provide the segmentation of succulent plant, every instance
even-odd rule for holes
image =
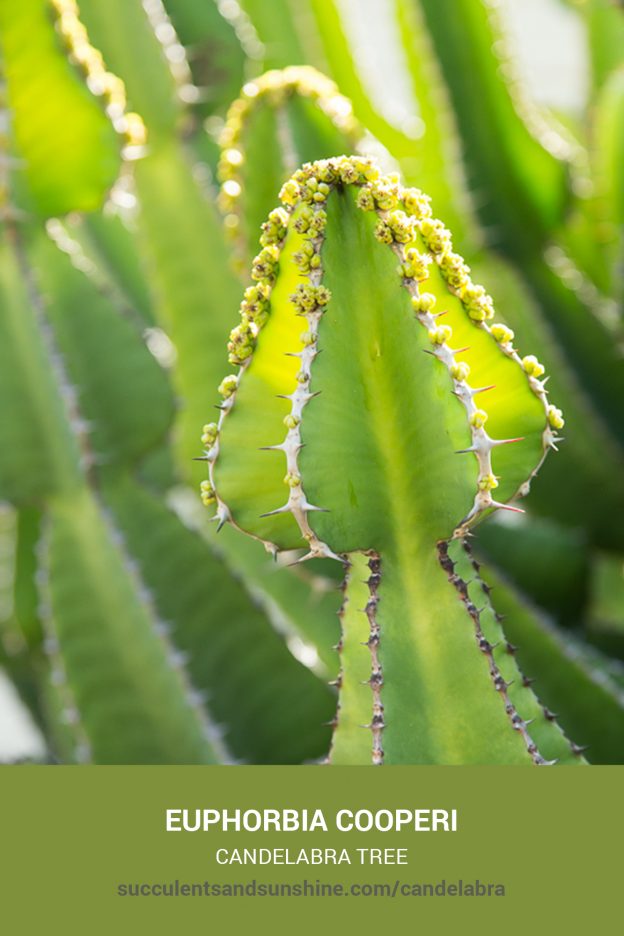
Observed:
[[[433,215],[427,195],[382,175],[370,160],[343,157],[304,165],[281,189],[281,206],[269,214],[241,309],[241,323],[229,336],[230,363],[241,368],[221,381],[221,418],[203,432],[211,478],[201,486],[204,504],[216,503],[216,520],[231,523],[262,540],[270,551],[308,545],[306,558],[329,557],[349,567],[343,612],[347,625],[341,639],[340,700],[331,759],[335,762],[443,763],[534,759],[536,763],[571,760],[579,753],[544,716],[519,671],[484,587],[482,609],[473,602],[475,568],[465,540],[472,526],[491,508],[519,509],[505,503],[515,494],[524,492],[565,422],[559,409],[546,400],[543,365],[533,355],[518,356],[509,327],[495,323],[492,300],[453,249],[450,232]],[[364,737],[356,721],[340,718],[343,705],[357,710],[373,736]],[[353,698],[369,694],[368,710]],[[368,667],[359,647],[368,645]],[[366,574],[369,594],[362,594]]]
[[[614,763],[624,758],[623,639],[618,613],[622,566],[621,317],[621,10],[601,0],[577,0],[591,44],[592,108],[585,125],[565,130],[530,106],[500,59],[502,34],[490,2],[393,0],[363,24],[333,0],[220,3],[209,0],[28,0],[0,8],[2,90],[0,140],[0,664],[41,729],[49,760],[106,762],[409,763]],[[379,59],[358,48],[363,26],[379,38]],[[455,235],[432,217],[429,200],[412,186],[425,189]],[[200,500],[216,504],[217,524],[209,524]],[[512,502],[531,482],[525,515]],[[210,416],[221,380],[221,414]]]
[[[213,552],[151,493],[140,489],[132,477],[139,461],[165,438],[175,409],[167,377],[147,348],[142,330],[93,273],[90,264],[57,219],[44,230],[47,217],[97,207],[117,177],[121,156],[136,156],[146,140],[142,121],[125,110],[125,86],[104,67],[70,1],[56,3],[57,35],[46,3],[32,0],[3,24],[3,56],[11,117],[3,192],[1,352],[2,445],[0,493],[18,511],[13,522],[15,548],[13,616],[4,626],[10,651],[4,658],[48,738],[52,757],[103,763],[203,763],[235,759],[299,761],[323,753],[329,731],[322,726],[332,709],[332,691],[290,654],[266,612]],[[23,54],[25,30],[65,120],[38,106],[38,83]],[[232,667],[223,662],[241,642],[250,644],[250,654]],[[174,580],[183,569],[188,589],[180,596]],[[306,586],[293,583],[298,602],[306,603]],[[224,633],[218,625],[218,610],[231,625]],[[282,611],[282,628],[290,623]],[[268,688],[264,672],[273,674]]]

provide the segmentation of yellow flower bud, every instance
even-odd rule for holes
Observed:
[[[497,342],[501,344],[508,344],[513,340],[514,336],[513,330],[504,325],[499,323],[496,323],[491,326],[490,330],[492,335]]]
[[[238,382],[236,375],[230,375],[224,378],[218,388],[218,392],[226,399],[232,396],[235,391],[236,391]]]
[[[522,360],[522,364],[523,368],[528,375],[537,378],[541,377],[544,374],[545,370],[544,366],[540,363],[534,355],[527,355]]]
[[[479,490],[484,491],[489,491],[494,489],[498,487],[498,481],[495,476],[491,473],[490,473],[479,478],[478,485]]]
[[[482,428],[485,424],[488,418],[488,415],[485,411],[477,409],[470,417],[470,425],[476,428]]]
[[[565,426],[565,421],[561,410],[553,405],[549,405],[548,410],[548,421],[551,427],[555,429],[561,429]]]
[[[426,313],[424,312],[429,312],[435,307],[436,299],[434,295],[430,293],[424,293],[419,296],[412,297],[412,306],[415,312]]]
[[[470,373],[470,368],[468,364],[464,362],[455,362],[450,367],[451,376],[457,381],[466,381]]]
[[[428,335],[429,339],[436,345],[442,345],[452,337],[452,328],[447,325],[443,325],[429,330]]]

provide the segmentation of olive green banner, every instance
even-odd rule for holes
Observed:
[[[334,930],[338,925],[413,931],[452,932],[451,927],[473,927],[482,933],[559,932],[582,933],[614,916],[621,896],[622,768],[563,769],[436,767],[374,768],[268,767],[8,767],[0,770],[2,865],[0,891],[3,931],[28,935],[43,927],[68,934],[148,932],[152,933],[239,932],[250,926],[282,933]]]

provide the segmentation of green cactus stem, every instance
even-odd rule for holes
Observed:
[[[341,666],[336,682],[339,689],[345,686],[345,691],[341,693],[334,725],[334,732],[328,762],[333,764],[365,763],[371,760],[376,765],[383,763],[382,735],[383,721],[383,706],[381,700],[383,673],[378,654],[380,639],[379,627],[375,617],[380,564],[376,554],[353,553],[350,557],[344,584],[344,598],[340,613],[341,637],[338,648],[340,654]],[[370,723],[372,741],[367,731],[358,730]],[[373,695],[371,708],[371,690]]]
[[[293,651],[258,598],[199,537],[187,531],[167,507],[129,479],[148,454],[165,451],[175,407],[168,377],[146,345],[144,309],[131,310],[132,296],[143,296],[134,255],[126,258],[121,278],[113,271],[128,245],[128,231],[91,219],[83,248],[69,233],[81,222],[48,216],[101,206],[124,157],[139,155],[145,134],[141,121],[128,126],[124,86],[106,69],[76,15],[76,4],[29,0],[9,17],[0,9],[3,74],[7,77],[8,97],[0,167],[0,407],[2,414],[0,456],[0,499],[10,503],[14,522],[10,620],[1,620],[0,660],[42,727],[51,757],[71,762],[126,763],[212,763],[217,761],[300,762],[325,756],[336,695]],[[149,113],[156,133],[149,137],[154,158],[174,147],[159,143],[178,111],[153,105]],[[42,71],[22,76],[21,43],[31,31]],[[184,248],[205,225],[201,204],[191,219]],[[197,192],[182,169],[181,188],[195,205]],[[153,200],[168,188],[178,217],[182,202],[166,183]],[[201,239],[197,240],[194,257],[204,262]],[[170,255],[175,246],[163,237],[163,254]],[[55,106],[40,104],[48,87]],[[128,172],[118,191],[131,191]],[[123,4],[130,10],[143,16],[140,4]],[[327,654],[324,673],[336,664]],[[309,598],[307,587],[301,587],[297,598]],[[176,564],[168,555],[175,539]],[[183,279],[195,289],[195,275]]]
[[[354,151],[361,133],[353,117],[351,102],[339,92],[334,82],[310,66],[292,66],[282,70],[271,70],[244,85],[237,100],[230,106],[219,142],[221,151],[217,174],[221,185],[218,203],[223,214],[226,233],[231,237],[239,263],[243,270],[253,253],[258,231],[274,201],[275,193],[301,162],[337,155],[345,151]]]
[[[145,142],[144,126],[141,118],[127,110],[123,83],[105,68],[102,57],[90,43],[87,33],[78,19],[75,0],[27,0],[16,10],[5,4],[0,11],[2,66],[12,118],[12,150],[24,163],[20,193],[20,207],[47,216],[65,213],[71,210],[92,210],[100,205],[103,194],[113,183],[119,172],[120,148],[127,159],[139,155]],[[43,99],[50,102],[50,106],[40,106]],[[90,158],[95,150],[98,159]]]
[[[228,342],[230,363],[240,368],[221,382],[220,422],[205,426],[203,438],[211,478],[201,487],[204,504],[215,504],[218,525],[229,522],[264,542],[270,552],[307,546],[304,558],[329,557],[354,566],[354,555],[366,553],[372,565],[366,606],[371,660],[368,681],[373,693],[366,746],[373,763],[550,762],[575,759],[557,726],[545,726],[540,749],[527,729],[536,703],[509,653],[502,666],[493,636],[500,625],[493,611],[478,608],[468,597],[468,580],[453,569],[464,561],[461,545],[474,523],[494,508],[518,510],[508,499],[525,492],[564,423],[561,413],[546,397],[543,365],[532,355],[521,357],[513,346],[513,332],[494,318],[493,302],[453,249],[450,232],[432,214],[428,198],[420,190],[403,188],[396,176],[383,177],[370,159],[341,157],[304,165],[281,189],[281,205],[270,217],[271,237],[253,262],[252,279],[241,306],[242,319]],[[362,689],[345,668],[340,681],[341,707]],[[517,700],[507,691],[514,681],[523,689]],[[343,634],[343,659],[350,654]]]
[[[462,140],[467,178],[476,198],[476,209],[490,246],[512,262],[526,282],[550,327],[556,333],[558,345],[595,403],[596,417],[610,426],[613,437],[619,447],[623,428],[621,407],[617,403],[624,389],[624,370],[616,347],[621,340],[619,322],[600,301],[600,296],[583,278],[573,258],[553,239],[557,226],[563,222],[570,200],[569,172],[585,160],[577,144],[555,126],[545,122],[523,97],[517,80],[508,80],[510,62],[497,60],[504,43],[497,25],[496,4],[487,0],[418,0],[444,74]],[[494,138],[501,144],[497,148],[491,144]]]
[[[525,596],[521,599],[496,575],[488,567],[487,576],[488,585],[493,588],[497,611],[502,614],[507,638],[516,648],[516,658],[522,671],[530,675],[530,682],[545,709],[544,714],[548,719],[553,712],[562,729],[580,746],[588,748],[587,757],[592,764],[607,764],[622,763],[624,756],[624,695],[624,668],[620,661],[608,658],[584,641],[577,630],[576,634],[559,628],[529,605]],[[591,629],[585,639],[592,639]]]
[[[248,19],[239,6],[219,3],[197,3],[193,0],[166,0],[166,11],[180,43],[184,48],[192,50],[189,61],[194,83],[199,90],[196,106],[202,117],[209,117],[216,112],[223,113],[236,95],[244,79],[247,61],[257,59],[263,50]]]

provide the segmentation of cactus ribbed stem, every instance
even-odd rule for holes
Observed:
[[[220,140],[221,153],[218,168],[218,177],[221,185],[218,203],[223,215],[226,234],[231,238],[238,266],[246,260],[248,247],[254,243],[258,225],[265,216],[277,189],[304,159],[316,159],[356,148],[361,132],[353,117],[351,103],[330,79],[309,66],[292,66],[282,70],[271,70],[244,85],[238,99],[230,106]],[[260,157],[262,162],[262,173],[256,169]]]
[[[241,369],[223,380],[220,424],[204,428],[210,479],[201,489],[205,504],[216,503],[219,526],[228,520],[258,538],[272,551],[307,543],[305,558],[330,557],[351,565],[362,552],[374,557],[373,587],[366,601],[370,661],[366,681],[374,694],[368,719],[372,763],[493,761],[549,763],[527,732],[524,718],[513,707],[495,657],[482,654],[486,639],[470,602],[462,608],[438,558],[491,508],[517,509],[505,501],[525,491],[564,422],[559,410],[547,401],[542,366],[534,356],[521,357],[513,346],[511,329],[492,322],[493,302],[452,248],[451,235],[432,215],[428,198],[416,189],[404,189],[396,177],[383,178],[370,160],[342,157],[305,165],[281,188],[282,207],[270,214],[241,309],[242,321],[229,337],[230,362]],[[338,682],[348,711],[361,711],[362,696],[352,681],[361,664],[354,663],[345,638],[355,625],[350,593],[359,588],[350,571],[343,619],[348,626],[342,640],[343,670]],[[339,707],[332,759],[361,756],[363,741],[347,741]],[[276,462],[278,455],[286,461],[287,502],[269,503],[279,490]],[[287,429],[280,442],[271,437],[281,420]],[[455,334],[470,339],[474,347],[456,347]],[[297,316],[308,326],[297,338]]]

